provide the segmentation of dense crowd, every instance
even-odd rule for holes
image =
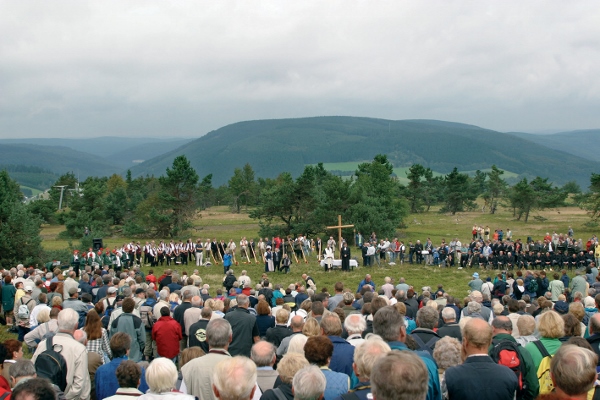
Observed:
[[[429,399],[498,399],[595,398],[600,336],[600,277],[598,273],[595,235],[585,245],[553,234],[537,242],[513,240],[510,231],[493,233],[474,227],[472,242],[466,246],[456,239],[435,247],[430,240],[406,247],[401,241],[355,236],[355,243],[370,261],[382,263],[407,262],[449,266],[468,255],[464,268],[477,268],[468,283],[469,297],[459,299],[446,292],[443,285],[417,288],[401,277],[374,282],[368,273],[355,289],[342,281],[326,289],[305,273],[299,282],[271,282],[275,254],[282,254],[280,261],[314,254],[325,260],[327,249],[342,256],[344,247],[331,238],[325,243],[312,242],[304,237],[251,241],[218,245],[213,255],[211,241],[177,245],[178,250],[163,250],[169,261],[145,247],[131,244],[109,251],[74,253],[68,270],[19,266],[2,272],[3,322],[19,336],[0,345],[3,369],[0,378],[0,397],[12,392],[12,398],[123,399],[131,397],[193,399]],[[187,276],[182,267],[194,263],[199,266],[217,262],[225,265],[222,286],[212,288],[202,280],[203,268]],[[509,254],[549,254],[556,259],[563,247],[579,259],[575,265],[548,262],[548,258],[509,262],[493,262]],[[255,283],[244,269],[237,277],[231,267],[237,256],[248,263],[257,255],[265,264],[265,274]],[[169,267],[159,277],[152,272],[163,260]],[[33,358],[24,358],[23,343]],[[485,262],[473,262],[484,256]]]

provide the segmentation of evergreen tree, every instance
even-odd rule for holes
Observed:
[[[502,178],[504,171],[497,168],[496,165],[492,165],[491,172],[487,173],[488,178],[485,185],[484,197],[488,203],[490,208],[490,214],[494,214],[497,208],[499,200],[503,197],[507,187],[507,183]]]
[[[444,205],[440,212],[450,212],[453,216],[457,212],[464,211],[468,209],[473,209],[475,206],[474,200],[478,197],[472,187],[469,176],[466,174],[459,173],[456,167],[455,167],[452,172],[446,175],[444,179]]]
[[[394,237],[397,228],[401,225],[403,218],[407,215],[408,207],[405,200],[400,198],[400,186],[392,175],[393,167],[385,155],[377,155],[371,163],[363,163],[359,165],[355,174],[356,178],[350,189],[350,206],[348,211],[345,215],[345,219],[355,225],[356,229],[362,232],[375,232],[384,237]]]
[[[19,263],[27,264],[31,264],[39,260],[42,252],[40,232],[41,220],[30,212],[28,208],[22,203],[22,195],[17,182],[12,180],[6,171],[0,171],[0,265],[4,268],[10,268]]]
[[[166,175],[159,178],[160,186],[157,206],[154,210],[154,217],[158,220],[164,220],[168,221],[169,232],[170,236],[176,236],[181,232],[191,226],[190,221],[194,217],[197,207],[198,192],[197,187],[199,177],[195,170],[191,167],[189,160],[184,156],[179,156],[174,159],[172,168],[167,168]]]

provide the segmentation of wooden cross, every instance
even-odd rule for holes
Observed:
[[[341,215],[338,215],[338,225],[336,226],[327,226],[326,229],[338,229],[338,246],[341,246],[342,240],[342,228],[351,228],[355,226],[353,225],[342,225],[342,222]]]

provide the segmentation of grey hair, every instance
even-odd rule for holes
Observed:
[[[439,315],[436,308],[428,307],[422,307],[417,313],[416,319],[417,325],[422,328],[430,329],[434,329],[438,322]]]
[[[206,331],[206,335],[209,348],[224,348],[229,342],[230,338],[232,335],[232,329],[230,323],[226,320],[222,318],[218,318],[214,319],[211,319],[207,326]]]
[[[193,307],[200,307],[202,304],[202,298],[198,296],[193,296],[191,299],[191,303]],[[186,292],[187,294],[187,291]]]
[[[406,329],[404,318],[393,306],[385,306],[377,311],[373,319],[373,329],[374,333],[382,337],[386,342],[397,341],[402,328]]]
[[[272,343],[264,341],[259,341],[252,346],[251,353],[251,359],[255,363],[257,367],[265,367],[271,365],[276,352],[276,348]]]
[[[314,365],[310,365],[299,370],[294,376],[292,383],[293,390],[295,395],[294,400],[318,400],[324,392],[326,387],[326,379],[324,375],[318,367]]]
[[[21,359],[11,364],[9,370],[10,374],[9,375],[15,379],[23,377],[32,377],[36,375],[36,370],[34,364],[29,360],[25,359]]]
[[[79,315],[75,310],[70,308],[67,308],[60,311],[57,319],[58,329],[61,331],[69,332],[73,332],[77,328]]]
[[[469,313],[470,314],[474,313],[478,313],[481,311],[482,307],[481,303],[480,303],[476,301],[472,301],[468,303],[467,309]]]
[[[344,327],[349,334],[362,333],[366,328],[366,322],[362,315],[358,314],[349,314],[346,318],[344,322]]]
[[[159,292],[159,296],[160,300],[167,301],[169,297],[170,293],[166,290],[165,291],[164,289]]]
[[[257,370],[255,365],[249,358],[242,356],[234,356],[236,357],[227,358],[218,363],[213,370],[212,378],[215,391],[219,392],[219,398],[223,400],[244,399],[249,399],[256,384],[257,374]]]
[[[448,320],[455,320],[456,318],[456,314],[455,310],[451,307],[445,307],[442,311],[442,317],[445,321]]]
[[[240,306],[248,306],[249,304],[249,300],[247,296],[242,294],[241,294],[236,297],[237,305]]]

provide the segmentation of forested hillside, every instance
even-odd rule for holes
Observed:
[[[590,173],[600,170],[600,164],[503,133],[463,124],[429,120],[409,120],[395,121],[369,118],[347,117],[316,117],[312,118],[249,121],[232,124],[211,132],[187,145],[150,160],[132,168],[132,175],[161,175],[177,155],[185,155],[200,176],[213,174],[213,184],[220,185],[228,181],[235,168],[241,168],[248,162],[259,177],[276,177],[281,171],[289,171],[294,176],[298,176],[307,164],[370,160],[377,154],[386,154],[395,167],[405,167],[417,163],[441,173],[448,173],[455,167],[463,171],[485,169],[494,164],[499,168],[517,173],[522,177],[545,176],[558,185],[574,180],[583,187],[588,187]]]
[[[510,132],[510,134],[549,148],[566,152],[593,161],[600,162],[600,129],[592,129],[590,130],[585,130],[569,131],[546,135],[539,135],[516,132]]]
[[[117,172],[121,172],[120,168],[102,158],[95,155],[74,150],[70,148],[57,146],[53,147],[30,144],[0,144],[0,159],[3,164],[8,164],[34,166],[48,170],[54,173],[62,174],[72,171],[78,176],[83,179],[89,176],[107,176]]]

